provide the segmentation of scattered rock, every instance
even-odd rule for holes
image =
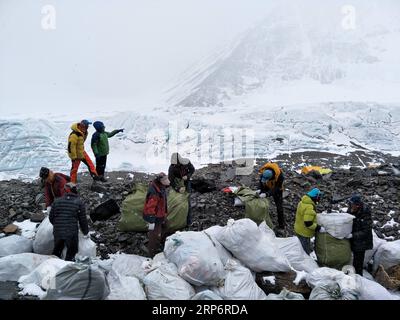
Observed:
[[[45,218],[45,215],[42,213],[35,213],[31,215],[30,219],[32,222],[36,222],[38,223],[42,222]]]
[[[7,234],[14,234],[18,231],[18,227],[17,226],[13,224],[10,224],[6,226],[3,230],[4,233]]]
[[[11,208],[9,211],[9,218],[12,219],[17,215],[17,214],[14,209]]]

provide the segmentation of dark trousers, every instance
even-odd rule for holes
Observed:
[[[278,227],[283,229],[285,226],[285,222],[283,210],[283,190],[277,188],[272,192],[272,196],[276,206],[277,210],[278,224],[280,226]]]
[[[166,224],[163,220],[157,219],[155,223],[155,225],[154,230],[149,231],[148,233],[148,237],[149,239],[147,248],[148,248],[149,253],[150,257],[154,257],[157,254],[159,249],[160,249],[161,243],[165,241],[166,229]]]
[[[301,236],[301,235],[296,234],[296,235],[299,239],[302,246],[305,252],[309,255],[313,251],[311,245],[311,238]]]
[[[78,251],[78,237],[71,237],[73,238],[65,239],[55,239],[54,247],[53,251],[53,255],[57,256],[57,257],[61,258],[62,254],[63,251],[65,246],[67,247],[67,251],[65,259],[65,261],[73,261]]]
[[[191,225],[192,221],[192,216],[191,199],[191,190],[192,192],[191,186],[191,182],[190,179],[187,183],[186,187],[188,194],[189,192],[188,201],[188,210],[187,221],[187,225]]]
[[[99,176],[104,176],[106,165],[107,159],[107,155],[103,156],[101,156],[96,158],[96,170]]]
[[[365,251],[355,251],[357,252],[353,252],[353,265],[355,269],[356,273],[362,276],[363,274],[363,268],[365,256]]]

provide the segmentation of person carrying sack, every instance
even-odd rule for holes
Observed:
[[[45,167],[41,167],[39,175],[41,179],[42,185],[44,188],[45,201],[46,207],[48,212],[50,212],[51,206],[55,199],[64,196],[64,185],[71,181],[70,177],[64,174],[60,173],[56,173]]]
[[[319,202],[323,194],[319,189],[315,188],[309,192],[305,195],[302,198],[298,205],[296,213],[294,230],[296,235],[299,239],[305,252],[309,255],[313,251],[311,245],[311,238],[314,237],[316,232],[325,232],[324,228],[318,225],[317,224],[317,217],[316,206]]]
[[[278,225],[280,229],[285,229],[285,222],[283,208],[283,188],[284,176],[282,171],[279,166],[275,163],[270,162],[263,165],[259,171],[260,177],[259,181],[260,197],[271,196],[273,197],[276,206],[278,219]]]
[[[151,225],[149,225],[148,240],[148,250],[150,257],[154,257],[161,244],[167,229],[167,223],[166,218],[168,213],[167,204],[167,196],[166,189],[170,184],[168,177],[165,173],[162,172],[157,175],[155,179],[151,182],[147,192],[143,213],[143,219]]]
[[[362,200],[360,195],[355,194],[351,197],[349,201],[349,205],[347,213],[355,216],[355,219],[353,219],[352,234],[350,241],[351,249],[353,253],[353,265],[357,274],[363,276],[363,268],[365,255],[365,251],[373,248],[373,238],[372,227],[373,223],[372,221],[371,212],[369,208]]]
[[[73,261],[78,250],[79,240],[78,236],[79,232],[78,225],[79,224],[81,230],[85,237],[88,238],[89,229],[86,214],[85,206],[82,200],[79,198],[77,189],[75,184],[69,182],[64,187],[65,193],[62,197],[55,200],[52,206],[49,216],[49,220],[53,226],[54,246],[53,255],[57,256],[61,258],[64,247],[66,246],[67,250],[65,261]]]
[[[171,163],[168,172],[168,177],[170,181],[172,188],[176,191],[182,193],[189,192],[188,202],[188,206],[187,225],[192,225],[191,204],[190,198],[191,188],[191,184],[190,180],[195,171],[194,167],[190,160],[182,157],[179,153],[173,153],[171,156]]]

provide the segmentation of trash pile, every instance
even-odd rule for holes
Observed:
[[[260,299],[265,300],[322,299],[399,299],[400,277],[400,234],[398,192],[400,180],[387,165],[339,168],[354,160],[368,164],[368,159],[363,153],[344,157],[336,155],[324,161],[318,152],[314,155],[318,162],[311,161],[311,154],[302,153],[281,157],[280,162],[285,174],[283,201],[287,228],[284,233],[275,232],[276,210],[270,199],[260,198],[255,192],[258,182],[257,175],[235,176],[235,166],[223,164],[210,165],[196,171],[196,188],[191,195],[193,224],[169,236],[161,253],[152,259],[145,257],[147,236],[145,232],[148,228],[140,214],[147,183],[151,180],[151,176],[137,173],[133,176],[118,172],[110,173],[109,183],[88,183],[90,177],[81,176],[81,195],[90,214],[90,238],[79,237],[79,249],[76,262],[66,262],[51,255],[54,242],[51,224],[43,207],[42,191],[37,184],[14,180],[0,182],[0,299],[169,299],[217,300],[222,299]],[[364,263],[364,277],[356,275],[352,269],[352,255],[348,237],[352,227],[352,217],[344,213],[345,198],[356,190],[363,194],[372,211],[374,234],[373,249],[366,252]],[[318,206],[318,224],[324,227],[326,233],[317,233],[314,243],[315,251],[310,256],[305,253],[293,230],[297,202],[311,186],[319,187],[326,195]],[[178,200],[186,196],[172,193],[168,203],[172,212],[187,212],[186,201]],[[221,192],[227,186],[238,186],[232,193]],[[316,162],[322,166],[300,170]],[[184,219],[175,221],[178,230]]]
[[[388,242],[378,239],[375,234],[374,248],[366,253],[366,266],[373,266],[375,279],[364,269],[364,277],[355,274],[350,261],[337,259],[328,268],[324,255],[316,254],[317,261],[305,253],[297,237],[279,238],[265,221],[259,225],[247,218],[236,220],[230,219],[225,226],[215,226],[203,231],[179,231],[168,237],[163,250],[152,259],[132,254],[119,253],[102,260],[94,254],[96,246],[90,239],[80,238],[79,252],[75,262],[68,262],[51,255],[38,253],[35,249],[44,252],[48,248],[32,245],[32,239],[20,239],[20,235],[0,238],[2,253],[0,260],[0,285],[10,281],[18,282],[19,296],[29,295],[45,300],[188,300],[400,300],[400,241]],[[325,227],[335,241],[324,241],[325,250],[341,250],[336,241],[344,241],[351,219],[345,214],[322,218]],[[45,218],[38,230],[33,242],[50,243],[51,233],[40,231],[49,228]],[[383,271],[387,275],[386,282],[381,282]]]

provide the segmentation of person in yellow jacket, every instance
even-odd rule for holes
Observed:
[[[315,236],[315,232],[323,232],[322,227],[317,224],[317,218],[316,205],[320,200],[323,194],[319,189],[315,188],[303,196],[297,207],[294,230],[301,243],[304,250],[308,255],[312,252],[311,243],[311,238]]]
[[[82,162],[87,166],[91,175],[94,180],[98,180],[99,178],[94,165],[88,154],[86,152],[84,148],[84,144],[88,135],[88,128],[91,123],[87,120],[83,120],[79,123],[74,123],[71,127],[72,131],[69,136],[68,143],[68,154],[72,162],[71,173],[70,171],[71,182],[77,184],[77,175],[80,164]]]
[[[272,196],[273,199],[276,206],[278,219],[279,228],[284,230],[285,226],[285,222],[283,208],[283,188],[284,176],[282,171],[279,166],[275,163],[270,162],[265,164],[261,167],[259,171],[260,177],[259,181],[260,195],[261,197],[268,196]]]

